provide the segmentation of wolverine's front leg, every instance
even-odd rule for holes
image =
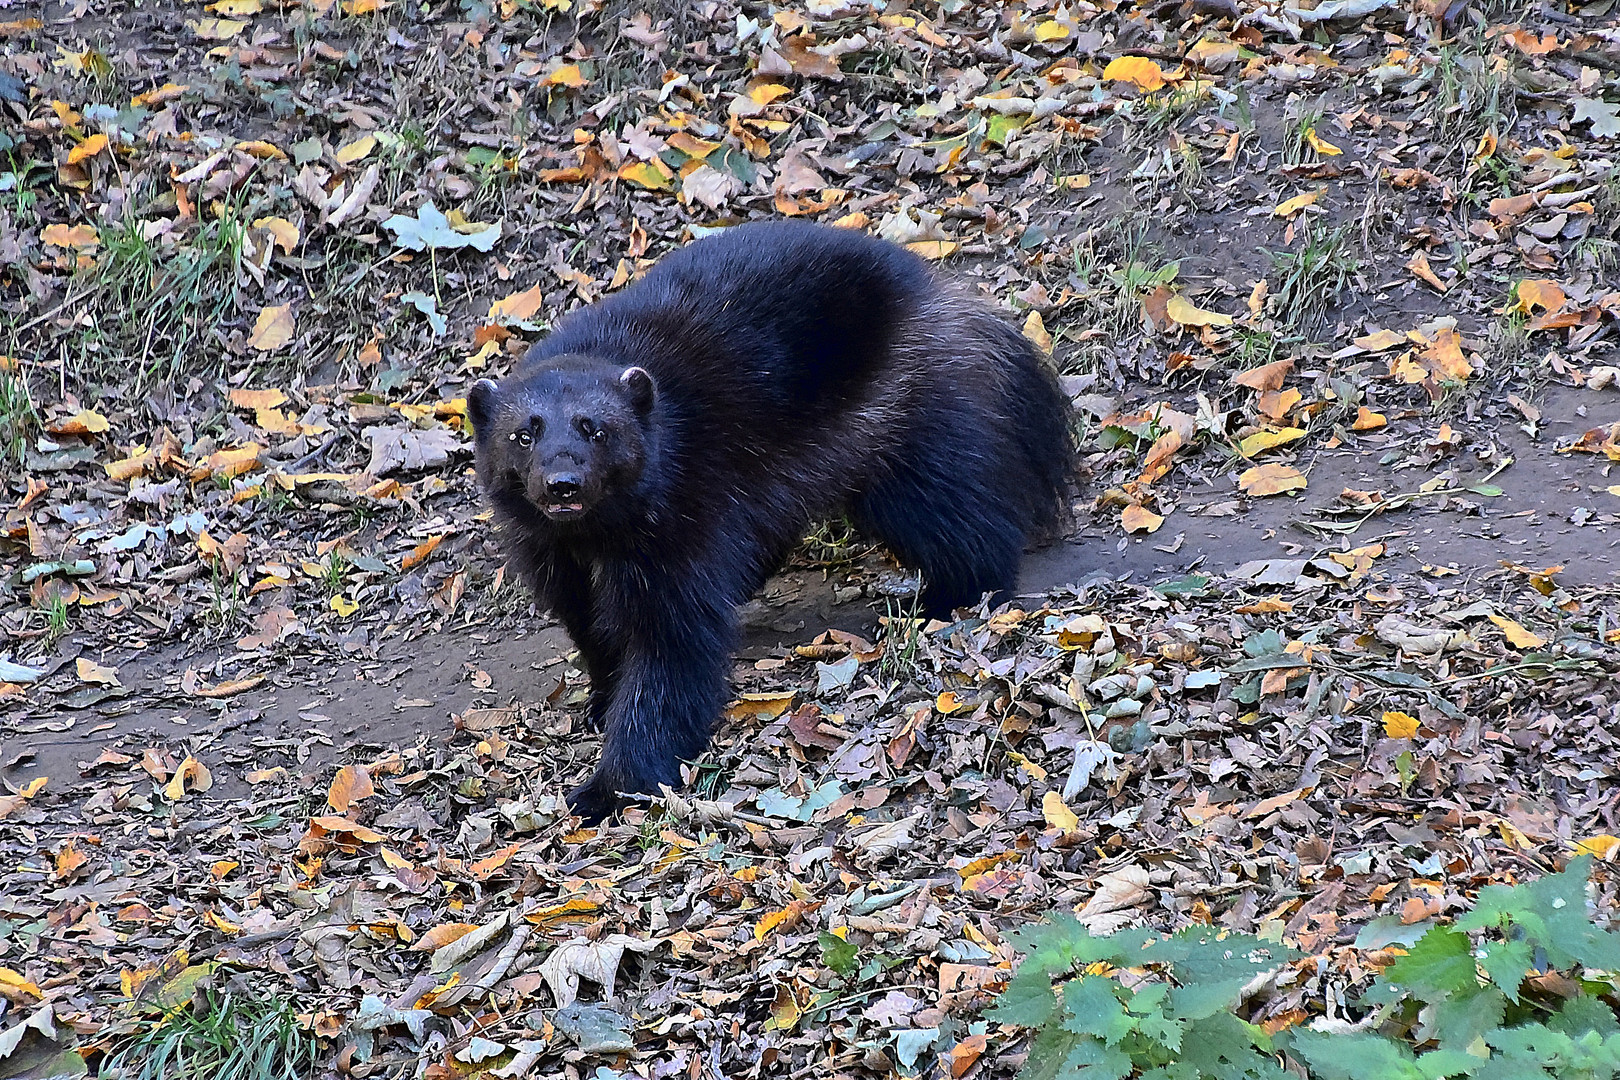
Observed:
[[[566,553],[557,552],[539,585],[542,600],[563,624],[579,653],[582,665],[591,680],[587,704],[588,718],[593,730],[603,730],[621,662],[621,649],[598,628],[595,613],[595,590],[589,569]]]
[[[616,678],[615,693],[607,708],[602,760],[592,777],[568,796],[573,810],[589,821],[598,821],[623,805],[621,794],[656,794],[661,784],[680,786],[680,762],[698,757],[707,745],[712,725],[724,703],[733,634],[731,606],[721,598],[693,599],[687,590],[672,590],[637,606]]]

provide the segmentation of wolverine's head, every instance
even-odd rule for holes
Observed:
[[[655,386],[645,369],[612,365],[588,357],[562,356],[498,382],[482,379],[468,393],[468,415],[475,431],[478,475],[496,505],[518,510],[523,503],[556,524],[588,521],[606,498],[635,484],[646,465],[647,423],[655,401]]]

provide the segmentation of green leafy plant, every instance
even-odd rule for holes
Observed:
[[[1354,1024],[1289,1029],[1272,1036],[1237,1013],[1246,988],[1299,953],[1259,939],[1195,925],[1168,936],[1142,929],[1095,937],[1069,915],[1014,936],[1029,954],[989,1015],[995,1020],[1037,1029],[1022,1080],[1227,1080],[1231,1078],[1315,1078],[1319,1080],[1438,1080],[1452,1076],[1488,1080],[1609,1080],[1620,1075],[1620,1025],[1613,1007],[1620,980],[1620,933],[1596,926],[1587,913],[1586,890],[1591,857],[1582,855],[1561,872],[1523,885],[1485,887],[1473,911],[1453,923],[1410,927],[1376,923],[1364,930],[1359,945],[1405,941],[1405,954],[1375,979],[1358,1003],[1365,1012]]]
[[[314,1074],[317,1067],[317,1044],[314,1035],[301,1024],[290,1001],[250,998],[229,994],[202,993],[193,1001],[140,1028],[103,1066],[100,1076],[132,1080],[298,1080]]]

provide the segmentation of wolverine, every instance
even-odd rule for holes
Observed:
[[[1013,588],[1023,550],[1059,523],[1073,460],[1067,400],[1036,349],[986,303],[946,281],[905,248],[851,230],[799,222],[760,222],[729,228],[674,251],[628,288],[569,314],[501,381],[480,380],[468,394],[479,481],[495,513],[507,555],[572,637],[590,679],[589,714],[605,735],[595,774],[568,796],[573,811],[593,822],[615,811],[626,796],[680,785],[680,761],[701,755],[727,695],[736,609],[763,585],[814,522],[841,513],[922,577],[922,612],[938,618]]]

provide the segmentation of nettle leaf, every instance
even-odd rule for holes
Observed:
[[[1441,1047],[1462,1050],[1472,1046],[1487,1032],[1501,1026],[1505,1016],[1507,1002],[1504,994],[1492,985],[1475,992],[1454,996],[1433,1004],[1428,1012],[1427,1032]]]
[[[1133,1063],[1127,1054],[1109,1047],[1093,1037],[1083,1037],[1073,1048],[1065,1060],[1058,1075],[1059,1080],[1123,1080],[1133,1073]]]
[[[1620,1034],[1620,1022],[1611,1008],[1596,997],[1581,996],[1565,1001],[1559,1010],[1548,1019],[1548,1027],[1576,1038],[1591,1032],[1609,1039]]]
[[[1188,1025],[1178,1063],[1190,1071],[1176,1075],[1242,1078],[1253,1080],[1295,1080],[1294,1074],[1284,1070],[1277,1064],[1272,1052],[1272,1040],[1257,1026],[1246,1023],[1232,1014],[1223,1012]]]
[[[1008,984],[993,1006],[987,1010],[986,1016],[994,1021],[1028,1027],[1037,1027],[1047,1024],[1057,1013],[1057,998],[1052,986],[1050,976],[1046,971],[1026,960],[1024,965]]]
[[[1427,1080],[1410,1053],[1389,1039],[1364,1033],[1327,1033],[1302,1029],[1291,1032],[1290,1046],[1311,1068],[1313,1077],[1323,1080]]]
[[[1516,886],[1489,886],[1481,890],[1475,909],[1455,923],[1460,930],[1499,929],[1511,925],[1521,928],[1531,946],[1545,951],[1548,960],[1555,968],[1566,969],[1576,965],[1608,971],[1620,970],[1620,934],[1594,926],[1587,916],[1586,887],[1592,856],[1585,854],[1571,861],[1564,871]]]
[[[1063,1026],[1074,1033],[1096,1036],[1112,1048],[1136,1029],[1137,1023],[1122,1003],[1131,1000],[1130,991],[1111,978],[1103,976],[1083,976],[1066,984],[1062,992],[1067,1015]]]
[[[1448,995],[1477,989],[1478,981],[1471,943],[1467,935],[1448,927],[1435,927],[1429,931],[1403,956],[1384,972],[1383,978],[1387,983],[1407,989],[1419,997],[1431,1001]]]
[[[841,976],[848,976],[856,969],[857,945],[831,933],[821,932],[817,939],[822,951],[822,960],[824,965]]]
[[[1479,963],[1491,980],[1513,1003],[1517,1004],[1519,987],[1532,966],[1534,950],[1528,941],[1519,939],[1510,941],[1486,943],[1482,950]]]
[[[1019,1075],[1019,1080],[1054,1080],[1067,1075],[1063,1071],[1069,1056],[1084,1042],[1097,1043],[1096,1039],[1068,1031],[1060,1025],[1052,1025],[1042,1029],[1033,1040],[1025,1065]]]

